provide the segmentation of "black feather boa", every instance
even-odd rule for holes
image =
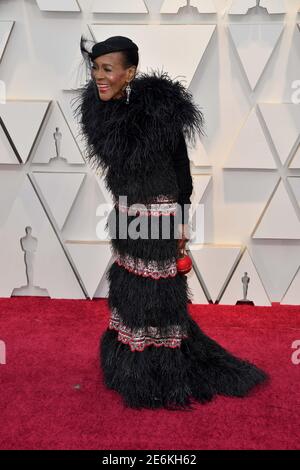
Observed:
[[[180,133],[183,133],[186,140],[194,146],[196,134],[204,134],[204,120],[203,114],[199,107],[193,102],[191,94],[180,81],[172,80],[166,72],[153,71],[149,73],[138,73],[131,83],[130,103],[126,105],[126,97],[105,101],[100,99],[95,81],[91,78],[84,87],[79,90],[74,102],[76,106],[73,114],[80,124],[81,136],[85,144],[85,157],[94,170],[103,170],[106,177],[105,184],[114,196],[127,195],[129,203],[148,201],[149,197],[160,194],[170,194],[177,198],[178,192],[175,174],[171,162],[172,153],[176,148]]]

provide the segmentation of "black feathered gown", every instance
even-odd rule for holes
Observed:
[[[192,409],[193,400],[204,403],[210,400],[217,394],[240,397],[245,396],[253,387],[267,379],[267,374],[250,362],[237,358],[203,332],[189,314],[187,308],[191,293],[188,288],[186,276],[177,273],[176,262],[178,239],[177,224],[182,221],[180,209],[183,203],[188,202],[192,186],[187,160],[185,140],[189,139],[194,142],[195,132],[202,132],[204,120],[201,111],[193,101],[191,95],[179,81],[174,81],[165,73],[153,72],[149,74],[141,73],[133,79],[129,105],[125,98],[102,101],[92,78],[81,91],[75,115],[80,117],[81,131],[86,144],[86,156],[95,169],[103,169],[106,186],[112,195],[114,206],[108,217],[106,227],[110,234],[112,250],[116,257],[108,271],[110,320],[108,326],[100,340],[100,360],[106,386],[118,392],[123,398],[125,405],[134,408]]]

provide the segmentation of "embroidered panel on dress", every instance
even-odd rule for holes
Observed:
[[[161,268],[156,261],[152,260],[148,261],[141,258],[134,258],[128,254],[124,255],[118,254],[115,261],[118,265],[123,267],[129,271],[137,275],[145,277],[150,277],[154,279],[173,277],[176,276],[177,272],[176,258],[174,257],[164,263]]]
[[[183,339],[188,337],[185,331],[178,325],[171,326],[167,328],[166,334],[162,336],[158,327],[148,326],[136,329],[131,329],[123,323],[116,309],[112,309],[108,328],[118,331],[118,341],[129,345],[132,352],[137,351],[143,351],[148,346],[152,345],[156,347],[160,347],[162,346],[172,348],[180,348],[182,339]]]
[[[152,198],[151,202],[143,204],[141,203],[135,203],[129,206],[129,205],[115,201],[115,203],[118,208],[120,212],[126,212],[130,215],[134,215],[139,216],[139,215],[148,216],[158,216],[162,215],[165,216],[176,215],[177,207],[177,202],[169,197],[164,195],[160,195]]]

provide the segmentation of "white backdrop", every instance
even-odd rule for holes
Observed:
[[[70,103],[77,85],[82,83],[79,44],[81,33],[99,41],[115,34],[130,36],[140,46],[140,70],[158,66],[183,81],[205,113],[206,134],[189,153],[194,183],[192,215],[200,202],[201,225],[197,227],[197,236],[190,245],[195,269],[187,276],[196,303],[206,303],[210,300],[232,305],[243,296],[241,277],[247,272],[250,279],[248,297],[258,305],[270,305],[271,301],[300,305],[300,27],[300,0],[260,1],[261,7],[251,0],[186,1],[182,0],[77,0],[0,0],[0,296],[23,295],[43,295],[55,298],[107,297],[106,271],[112,261],[109,240],[96,234],[96,227],[104,227],[103,219],[97,209],[100,203],[111,202],[102,180],[85,164],[83,149]]]

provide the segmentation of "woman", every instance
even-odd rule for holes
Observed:
[[[100,341],[100,358],[106,386],[120,393],[126,406],[134,408],[192,409],[192,400],[205,403],[218,394],[243,397],[256,385],[266,380],[267,374],[250,362],[235,357],[203,333],[190,316],[187,308],[190,297],[186,276],[177,272],[176,263],[179,247],[183,247],[188,237],[188,209],[193,188],[185,139],[195,143],[195,133],[203,133],[204,118],[200,110],[193,102],[191,95],[179,81],[172,81],[166,73],[137,73],[138,59],[138,48],[134,42],[124,36],[114,36],[93,45],[90,52],[87,48],[87,40],[81,37],[81,51],[92,76],[80,91],[75,116],[80,117],[81,131],[86,144],[87,158],[94,168],[104,170],[106,188],[111,192],[115,204],[106,221],[116,259],[107,272],[109,287],[108,303],[110,310],[109,324]]]

